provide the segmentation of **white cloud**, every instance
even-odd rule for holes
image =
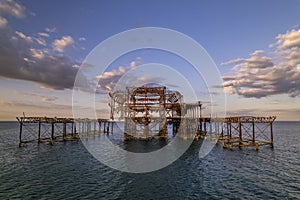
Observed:
[[[259,56],[265,52],[262,50],[256,50],[250,55],[255,56]]]
[[[45,31],[49,33],[51,33],[56,32],[56,28],[55,27],[53,28],[45,28]]]
[[[81,37],[77,40],[82,41],[86,41],[86,38],[85,37]]]
[[[12,0],[2,0],[4,1],[0,1],[0,13],[5,13],[15,17],[20,18],[25,17],[25,7],[19,4]]]
[[[7,23],[8,23],[6,19],[5,18],[0,16],[0,28],[2,28],[6,27]]]
[[[41,38],[34,38],[37,43],[43,46],[47,46],[47,44],[45,40]]]
[[[245,59],[243,58],[238,58],[224,62],[221,63],[222,66],[233,65],[239,63],[240,63]]]
[[[50,35],[48,33],[40,32],[37,34],[43,37],[49,37]]]
[[[32,57],[39,59],[43,59],[45,56],[45,54],[42,50],[36,49],[31,48],[30,50]]]
[[[255,51],[247,58],[238,58],[222,63],[222,65],[228,65],[233,66],[232,68],[231,75],[227,75],[223,76],[225,91],[229,93],[235,93],[244,97],[250,97],[259,98],[277,94],[287,94],[291,97],[300,96],[300,43],[300,30],[293,30],[289,31],[284,34],[279,34],[276,38],[277,40],[274,46],[269,48],[276,48],[274,57],[268,57],[263,55],[264,51],[260,50]]]
[[[111,71],[107,71],[103,73],[103,74],[96,77],[98,80],[99,78],[99,82],[97,90],[98,93],[106,93],[112,91],[116,84],[123,75],[130,70],[134,68],[142,63],[142,61],[140,57],[138,57],[135,61],[131,61],[128,67],[120,66],[119,66],[117,70],[115,69]]]
[[[294,30],[288,31],[288,32],[284,34],[280,34],[276,37],[277,41],[277,44],[280,49],[287,49],[295,47],[300,47],[300,29],[298,30],[292,29]]]
[[[41,87],[46,88],[50,88],[58,90],[69,89],[73,87],[76,74],[77,74],[78,69],[72,66],[79,63],[74,62],[68,57],[61,54],[56,54],[46,49],[37,49],[32,47],[31,43],[27,42],[32,40],[31,37],[19,32],[17,33],[11,29],[0,29],[0,77],[30,81],[37,83]]]
[[[31,43],[32,42],[32,38],[30,36],[26,36],[24,33],[16,31],[15,33],[21,38],[25,40],[26,41]]]
[[[64,36],[60,39],[57,39],[52,43],[53,49],[59,52],[64,52],[65,49],[70,46],[74,44],[74,41],[72,37],[70,36]]]

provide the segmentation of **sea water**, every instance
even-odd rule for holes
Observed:
[[[55,142],[53,146],[46,143],[29,143],[22,147],[18,147],[18,135],[19,127],[17,122],[0,122],[0,199],[272,199],[300,199],[300,122],[274,122],[274,148],[262,145],[257,152],[254,147],[246,147],[232,150],[223,149],[221,145],[215,146],[211,152],[204,158],[200,159],[198,155],[201,144],[201,140],[193,142],[188,150],[176,161],[170,165],[157,171],[139,174],[121,172],[110,168],[95,159],[85,148],[81,141]],[[143,142],[138,145],[133,143],[132,151],[139,152],[139,148],[143,149]]]

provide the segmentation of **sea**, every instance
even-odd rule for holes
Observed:
[[[238,148],[231,150],[222,148],[222,144],[216,145],[206,157],[199,159],[199,150],[203,141],[194,141],[186,152],[177,160],[168,166],[156,171],[145,173],[134,173],[122,172],[111,168],[101,163],[90,154],[80,140],[64,142],[56,142],[52,145],[45,143],[30,143],[18,148],[18,139],[19,125],[15,122],[0,122],[0,199],[104,199],[194,199],[300,199],[300,122],[283,122],[277,121],[273,123],[274,135],[274,148],[267,146],[261,146],[258,151],[251,147]],[[137,148],[142,148],[140,144]]]

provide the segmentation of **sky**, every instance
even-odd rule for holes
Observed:
[[[14,120],[24,112],[27,116],[72,117],[72,93],[76,74],[87,57],[94,48],[109,37],[130,29],[148,27],[158,27],[170,29],[183,33],[199,43],[206,51],[214,62],[223,81],[222,86],[226,94],[227,102],[226,110],[227,116],[240,115],[268,116],[275,115],[281,120],[300,121],[300,1],[296,0],[279,1],[275,0],[256,0],[248,1],[228,0],[224,1],[208,0],[199,1],[165,0],[142,1],[134,0],[119,1],[113,0],[63,1],[37,0],[0,0],[0,120]],[[144,64],[156,62],[169,65],[183,75],[195,89],[198,98],[206,104],[206,115],[209,115],[210,100],[205,83],[206,77],[195,77],[193,69],[186,61],[168,52],[144,49],[126,54],[121,56],[109,65],[104,73],[94,75],[99,78],[98,96],[95,98],[99,117],[108,118],[109,114],[107,105],[108,95],[118,81],[133,69]],[[169,76],[161,72],[159,79],[152,74],[147,76],[147,71],[139,79],[155,82]]]

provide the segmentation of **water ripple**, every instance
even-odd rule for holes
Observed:
[[[18,148],[17,143],[18,127],[16,123],[5,124],[0,122],[0,199],[221,199],[300,199],[300,169],[299,165],[300,153],[300,123],[283,123],[279,122],[274,125],[274,137],[276,143],[274,149],[267,147],[261,147],[258,152],[251,148],[244,148],[231,151],[223,148],[219,145],[214,147],[211,153],[199,161],[198,154],[202,141],[194,142],[185,154],[180,157],[176,162],[165,168],[154,172],[142,174],[132,174],[116,171],[100,163],[89,154],[80,141],[58,142],[53,145],[32,143],[23,148]],[[135,152],[139,150],[132,147]]]

